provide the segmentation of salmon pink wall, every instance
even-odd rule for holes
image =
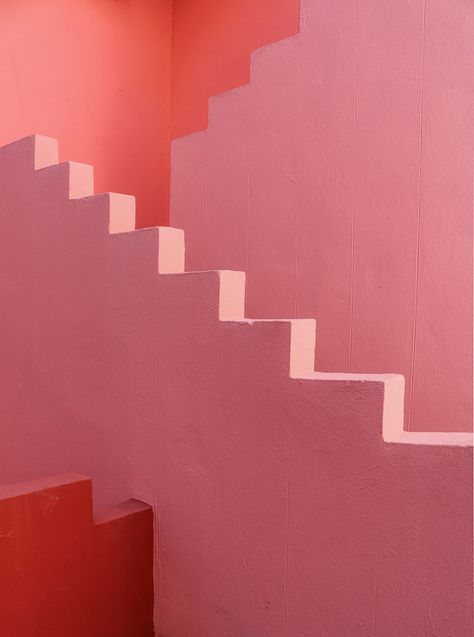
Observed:
[[[99,191],[129,192],[137,195],[137,223],[141,226],[166,222],[168,215],[169,151],[169,97],[171,46],[171,0],[3,0],[0,4],[0,144],[37,131],[60,138],[65,155],[76,160],[93,163],[96,167],[96,186]]]
[[[253,50],[263,45],[296,34],[299,24],[299,0],[173,0],[173,30],[171,114],[171,133],[173,138],[206,128],[208,120],[208,97],[249,81],[250,55]]]
[[[472,259],[474,55],[474,4],[468,0],[357,0],[303,0],[301,34],[261,49],[252,56],[251,84],[211,99],[209,131],[173,141],[172,159],[171,224],[185,229],[188,238],[187,265],[191,270],[224,267],[246,270],[248,277],[247,306],[251,316],[316,317],[318,323],[317,368],[329,371],[401,372],[406,378],[406,427],[415,430],[468,430],[472,428]]]

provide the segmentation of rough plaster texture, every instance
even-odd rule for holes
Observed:
[[[472,431],[472,264],[474,61],[474,4],[469,0],[357,0],[303,0],[300,34],[253,53],[250,84],[210,99],[209,130],[172,142],[171,225],[186,230],[188,269],[236,268],[247,272],[247,310],[250,316],[317,317],[318,325],[317,367],[329,371],[375,372],[382,370],[401,373],[406,377],[406,421],[408,429],[424,431]]]
[[[34,136],[0,149],[0,335],[0,420],[2,427],[0,482],[64,471],[77,471],[93,477],[98,505],[112,504],[126,496],[152,503],[156,512],[155,632],[176,637],[374,635],[378,637],[472,635],[472,435],[466,434],[403,432],[403,377],[392,375],[327,374],[314,372],[315,325],[313,320],[244,320],[244,274],[230,271],[184,272],[183,232],[169,228],[134,231],[134,198],[107,194],[93,196],[91,168],[71,163],[58,164],[55,141]]]
[[[136,501],[128,501],[93,518],[91,481],[76,473],[0,487],[0,634],[5,637],[153,637],[153,514],[149,506]]]

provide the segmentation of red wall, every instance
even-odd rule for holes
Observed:
[[[149,637],[153,636],[153,518],[151,508],[136,501],[129,501],[97,517],[93,525],[91,481],[76,474],[68,475],[0,487],[0,634],[4,637],[58,636],[63,637],[129,637],[134,636]]]
[[[298,31],[300,0],[174,0],[173,23],[171,111],[171,136],[175,138],[207,127],[209,96],[249,82],[250,53],[262,45],[293,35]]]
[[[0,4],[0,145],[35,132],[59,138],[64,157],[95,165],[96,192],[108,190],[135,194],[138,202],[137,223],[141,226],[166,221],[168,213],[169,149],[169,100],[172,0],[3,0]]]

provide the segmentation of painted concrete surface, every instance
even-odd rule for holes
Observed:
[[[153,514],[149,506],[136,501],[128,501],[93,518],[91,480],[77,474],[69,474],[0,487],[0,632],[3,637],[53,636],[58,637],[132,637],[153,637]]]
[[[57,165],[55,141],[35,136],[0,149],[0,319],[1,351],[0,364],[2,443],[0,454],[0,482],[74,470],[93,477],[98,507],[132,496],[153,505],[156,512],[155,631],[172,637],[374,635],[378,637],[472,635],[472,435],[464,433],[403,432],[403,378],[393,375],[330,374],[314,372],[315,326],[313,320],[244,320],[245,276],[231,271],[184,272],[183,232],[171,228],[134,231],[134,199],[123,195],[93,195],[91,168],[71,163]]]
[[[172,142],[171,224],[186,230],[188,269],[236,268],[247,272],[247,310],[250,316],[317,317],[318,323],[317,367],[329,371],[375,372],[380,370],[401,373],[406,377],[405,419],[409,429],[423,431],[472,431],[472,251],[474,63],[474,4],[465,0],[347,1],[303,0],[300,34],[264,48],[253,54],[250,84],[210,99],[209,130]]]

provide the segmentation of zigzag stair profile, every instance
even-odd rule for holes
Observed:
[[[472,216],[472,155],[462,133],[472,125],[472,90],[463,78],[473,75],[474,4],[460,1],[430,7],[422,0],[415,0],[401,12],[399,0],[387,0],[383,3],[301,0],[300,33],[252,52],[249,84],[210,97],[208,129],[171,141],[170,224],[185,229],[187,240],[186,264],[189,269],[245,268],[248,279],[246,300],[248,316],[318,317],[318,364],[328,371],[377,371],[390,368],[406,375],[405,413],[407,429],[425,431],[472,430],[471,288]],[[439,100],[447,85],[453,101]],[[420,200],[423,220],[417,227]],[[420,298],[413,299],[412,290],[420,289]],[[455,121],[456,134],[445,123]],[[443,308],[454,308],[448,318]],[[448,206],[455,214],[443,214]]]
[[[114,504],[125,495],[152,504],[156,513],[155,628],[157,634],[179,636],[306,635],[421,635],[427,627],[442,634],[469,634],[472,629],[471,571],[472,559],[472,435],[403,432],[403,378],[396,375],[328,374],[314,371],[315,322],[311,320],[257,320],[244,318],[245,275],[234,271],[185,272],[183,231],[166,227],[134,231],[134,198],[113,194],[93,195],[92,169],[73,163],[57,164],[56,142],[34,135],[0,149],[0,276],[2,353],[0,416],[5,428],[0,481],[22,480],[41,474],[76,471],[94,478],[98,506]]]

